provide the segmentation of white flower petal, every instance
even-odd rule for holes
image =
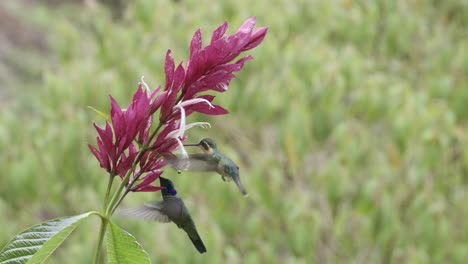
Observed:
[[[202,102],[206,103],[211,107],[209,108],[214,108],[214,107],[208,100],[201,98],[196,98],[188,100],[179,103],[177,106],[184,107],[185,107]]]
[[[227,85],[224,83],[219,83],[215,86],[219,89],[220,88],[224,90],[225,91],[229,90],[228,89],[228,85]]]
[[[192,123],[188,125],[186,125],[185,131],[186,131],[195,126],[200,126],[204,128],[211,128],[211,124],[207,122],[196,122]]]
[[[177,137],[183,137],[185,130],[185,125],[186,127],[185,120],[186,116],[185,113],[185,109],[179,105],[177,105],[174,107],[180,108],[181,116],[179,128],[179,132]]]
[[[204,128],[210,128],[211,126],[211,124],[207,122],[195,122],[190,124],[189,124],[185,126],[185,130],[184,133],[191,128],[196,126],[200,126]],[[174,138],[178,136],[179,130],[174,130],[174,131],[169,132],[165,139],[167,139]]]
[[[165,137],[165,139],[176,138],[179,132],[178,130],[173,130],[175,131],[172,131],[166,135],[168,136]]]
[[[185,149],[180,139],[178,138],[176,138],[177,141],[179,145],[180,149],[182,153],[181,157],[184,159],[188,159],[189,158],[188,154]],[[186,168],[181,168],[184,169]]]
[[[148,96],[150,93],[151,95],[151,91],[149,87],[145,81],[144,80],[144,76],[141,77],[141,82],[146,89],[147,91]]]
[[[205,99],[197,98],[198,99],[193,99],[180,103],[175,106],[174,107],[175,110],[179,110],[181,115],[179,122],[180,122],[179,127],[179,129],[169,132],[165,138],[166,139],[175,138],[179,141],[184,135],[185,131],[195,126],[210,127],[211,127],[210,123],[206,122],[195,122],[188,125],[186,125],[186,115],[184,107],[185,106],[202,102],[208,103],[211,107],[213,107],[209,101]]]

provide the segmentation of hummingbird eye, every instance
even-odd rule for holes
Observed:
[[[203,142],[202,141],[202,146],[205,150],[209,150],[210,148],[211,147],[207,144],[209,143]]]

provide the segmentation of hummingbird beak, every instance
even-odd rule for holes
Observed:
[[[197,143],[199,144],[185,144],[182,146],[198,146],[201,144]]]

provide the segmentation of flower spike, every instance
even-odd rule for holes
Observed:
[[[171,50],[167,51],[164,65],[165,77],[165,83],[152,91],[142,76],[131,102],[127,108],[122,108],[112,96],[110,96],[111,106],[109,120],[103,128],[94,123],[98,136],[96,140],[97,146],[89,145],[90,150],[96,158],[100,166],[112,175],[119,175],[124,181],[127,191],[157,191],[162,188],[152,184],[164,173],[163,168],[166,164],[165,158],[172,155],[173,151],[180,149],[184,158],[189,157],[182,143],[187,140],[186,131],[195,126],[210,127],[210,123],[200,122],[186,123],[190,115],[195,112],[210,115],[221,115],[229,113],[226,109],[213,103],[215,92],[222,93],[228,90],[231,80],[236,77],[234,73],[240,71],[246,62],[254,58],[250,55],[235,60],[242,52],[255,48],[263,41],[268,31],[266,27],[254,29],[257,19],[253,17],[244,22],[235,34],[225,35],[228,28],[228,22],[224,23],[214,30],[209,44],[203,48],[203,43],[201,30],[196,31],[190,43],[190,55],[185,64],[176,65]],[[159,110],[159,119],[153,115]]]

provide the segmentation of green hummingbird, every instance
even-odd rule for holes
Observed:
[[[152,220],[165,223],[172,221],[180,228],[184,230],[198,251],[202,254],[207,251],[205,246],[197,231],[195,224],[188,209],[181,198],[177,196],[177,192],[172,181],[163,177],[159,177],[161,186],[166,188],[161,190],[163,201],[145,204],[143,207],[135,209],[127,209],[121,210],[122,214],[129,217],[147,220]]]
[[[221,176],[224,181],[229,181],[232,179],[236,184],[243,195],[247,197],[248,195],[239,177],[239,167],[229,158],[218,150],[216,143],[211,138],[205,138],[197,144],[187,144],[183,146],[197,146],[201,148],[204,153],[202,154],[191,154],[186,158],[179,158],[169,161],[173,167],[179,171],[183,170],[194,171],[217,172]]]

